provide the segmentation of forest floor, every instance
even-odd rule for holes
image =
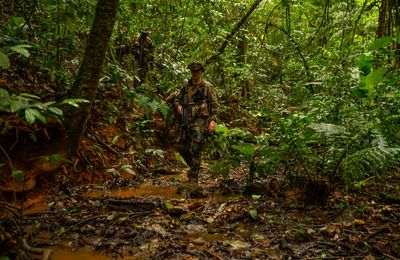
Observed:
[[[381,194],[400,196],[399,172],[387,175],[385,179],[369,181],[361,190],[347,194],[339,189],[334,191],[325,205],[306,205],[303,200],[304,190],[286,188],[283,193],[275,189],[285,180],[276,177],[265,180],[263,185],[270,189],[260,197],[255,194],[247,196],[239,192],[245,180],[240,174],[232,174],[227,181],[212,175],[205,163],[198,186],[187,184],[185,169],[178,164],[170,166],[172,171],[162,171],[137,178],[124,178],[117,175],[100,186],[91,185],[55,190],[49,188],[48,192],[32,196],[21,205],[22,213],[16,223],[24,232],[24,241],[37,249],[52,249],[51,259],[266,259],[400,259],[400,203],[394,199],[390,200]],[[31,257],[36,255],[32,251],[23,253]],[[44,251],[40,251],[35,257],[40,258]]]

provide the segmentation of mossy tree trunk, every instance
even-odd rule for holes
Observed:
[[[119,0],[99,0],[96,7],[95,17],[90,34],[81,66],[76,80],[69,93],[69,98],[82,98],[90,101],[91,103],[83,104],[77,109],[72,109],[67,111],[65,119],[66,130],[67,154],[70,156],[76,153],[80,139],[84,132],[87,120],[90,114],[92,103],[96,97],[99,79],[101,75],[108,44],[116,19],[119,4]]]

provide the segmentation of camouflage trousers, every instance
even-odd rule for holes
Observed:
[[[208,131],[208,120],[200,118],[195,120],[194,120],[187,132],[187,136],[181,139],[180,144],[178,148],[178,151],[182,156],[190,168],[188,173],[188,177],[197,179],[200,170],[201,160],[201,152],[202,152]]]

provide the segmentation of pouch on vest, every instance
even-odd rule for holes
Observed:
[[[207,101],[205,100],[201,103],[200,108],[200,112],[199,110],[200,114],[199,117],[204,118],[210,117],[208,116],[211,114],[209,114]]]

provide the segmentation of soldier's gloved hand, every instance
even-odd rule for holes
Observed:
[[[180,114],[184,113],[183,112],[183,107],[180,105],[178,105],[177,108],[177,112]]]
[[[212,119],[209,125],[208,129],[210,133],[214,133],[215,131],[216,126],[216,122],[213,120]]]

